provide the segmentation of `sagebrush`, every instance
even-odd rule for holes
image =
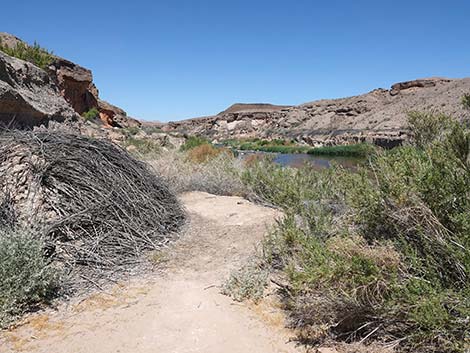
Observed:
[[[338,168],[318,172],[308,167],[296,170],[262,162],[246,169],[241,176],[244,183],[264,201],[283,208],[286,215],[271,232],[264,245],[265,260],[271,267],[271,271],[282,272],[288,284],[283,290],[283,302],[290,315],[291,325],[299,330],[299,339],[308,344],[319,344],[329,339],[348,342],[377,342],[403,351],[424,352],[468,352],[470,329],[470,132],[466,123],[441,115],[422,113],[412,113],[409,120],[412,144],[389,151],[376,150],[370,157],[369,164],[354,172]]]
[[[59,268],[52,264],[52,260],[45,256],[47,247],[45,241],[29,230],[17,228],[10,228],[0,227],[0,328],[9,324],[15,318],[27,311],[49,302],[58,295],[62,287],[63,274]]]

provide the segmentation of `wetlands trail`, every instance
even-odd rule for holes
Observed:
[[[289,339],[290,335],[284,328],[284,318],[274,302],[266,301],[259,305],[234,302],[220,293],[220,285],[234,269],[238,268],[254,251],[254,247],[263,237],[267,225],[272,224],[278,213],[274,210],[255,205],[241,198],[215,196],[197,191],[181,196],[191,218],[189,228],[182,238],[156,258],[163,270],[144,279],[137,279],[62,305],[58,310],[50,310],[29,316],[18,328],[0,334],[0,352],[81,353],[153,353],[220,352],[287,353],[299,351]]]

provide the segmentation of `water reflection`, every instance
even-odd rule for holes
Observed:
[[[251,155],[273,155],[273,161],[283,166],[298,168],[302,167],[308,164],[315,169],[321,169],[328,168],[335,164],[339,165],[347,169],[355,169],[366,161],[364,158],[335,156],[319,156],[308,154],[290,154],[255,152],[239,152],[239,157],[243,159]]]

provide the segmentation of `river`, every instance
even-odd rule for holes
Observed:
[[[248,151],[239,151],[238,153],[239,157],[243,159],[251,155],[273,155],[273,161],[283,166],[297,168],[299,168],[308,164],[316,169],[321,169],[328,168],[335,164],[339,165],[347,169],[355,169],[366,160],[362,157],[327,156],[322,156],[299,153],[295,154],[271,153]]]

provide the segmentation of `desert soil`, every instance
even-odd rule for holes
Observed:
[[[220,286],[232,270],[238,268],[253,252],[269,226],[279,214],[275,210],[255,205],[241,198],[215,196],[205,193],[193,192],[181,196],[190,216],[190,223],[184,235],[169,248],[155,256],[159,270],[146,277],[132,280],[63,304],[54,310],[50,309],[27,317],[16,328],[0,334],[0,352],[87,353],[108,353],[112,352],[131,353],[242,352],[272,353],[277,352],[299,352],[300,348],[288,339],[293,335],[284,328],[284,318],[274,300],[266,300],[259,305],[235,302],[220,293]]]

